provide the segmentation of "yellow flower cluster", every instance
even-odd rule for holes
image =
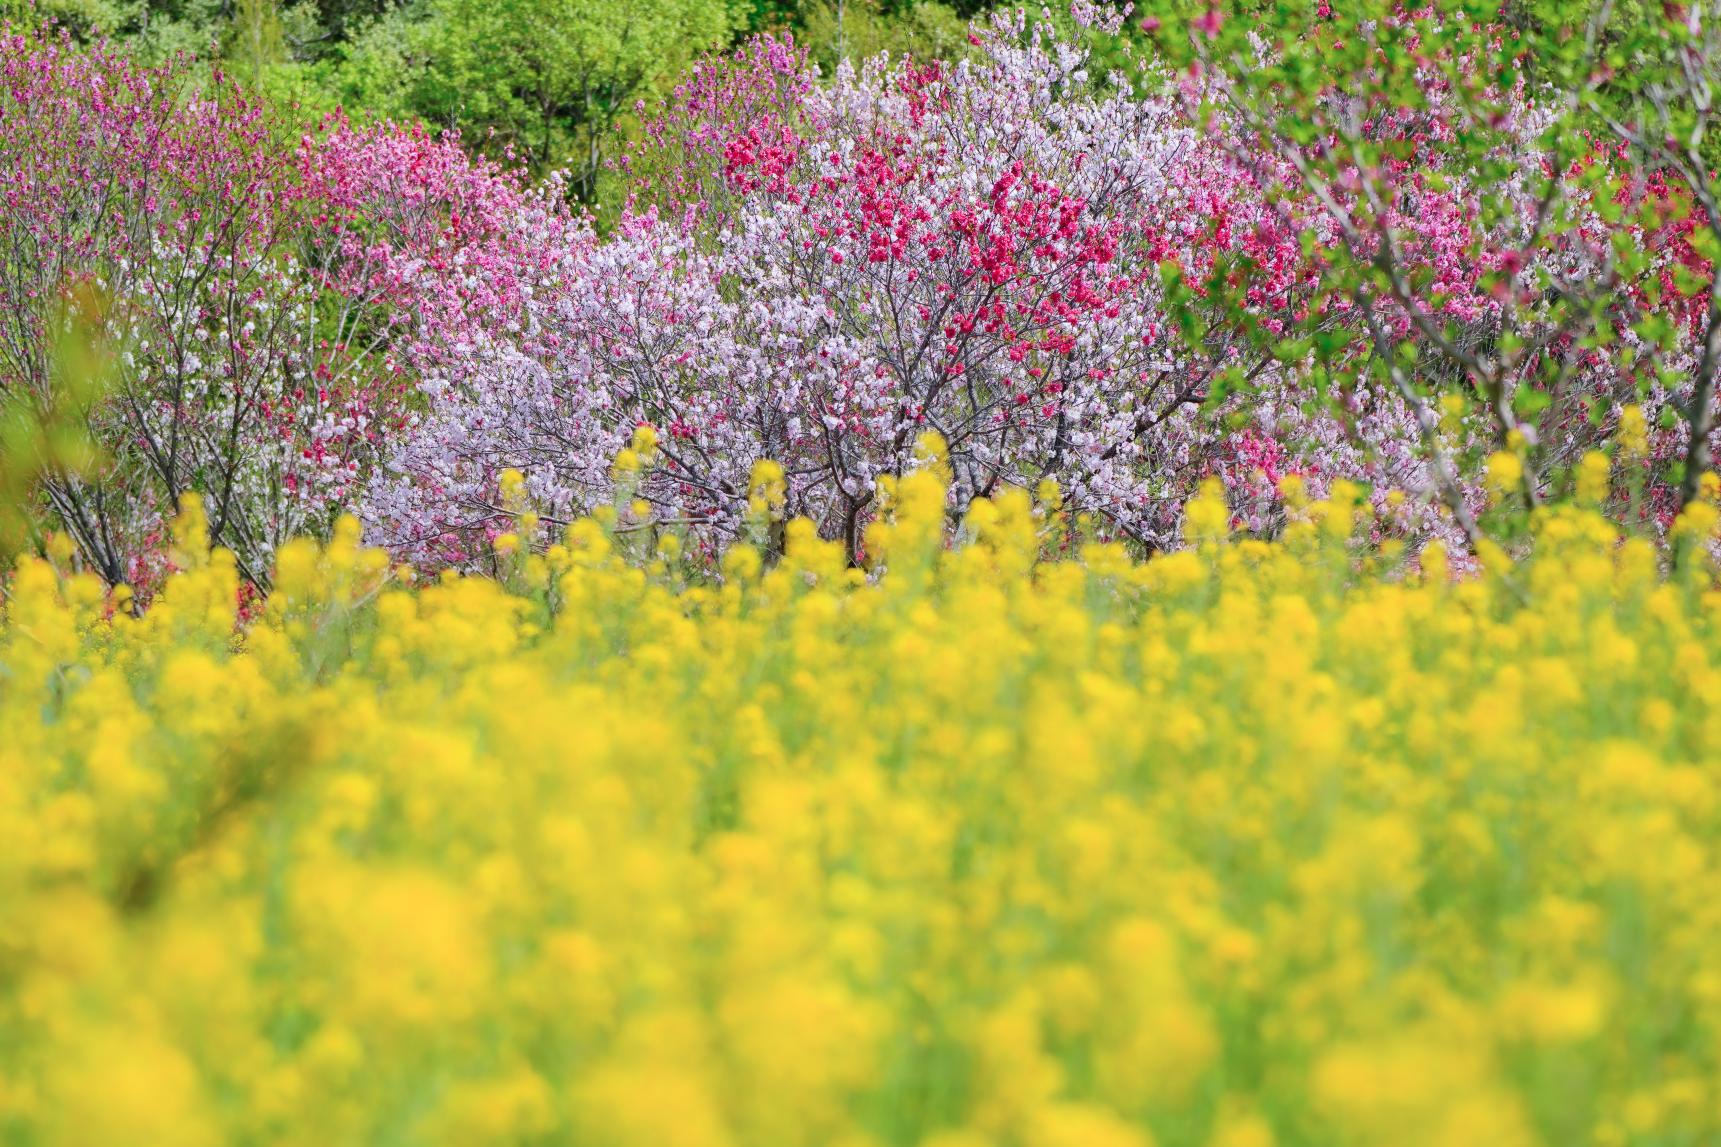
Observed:
[[[236,636],[233,562],[193,555],[141,619],[111,608],[96,582],[32,561],[12,581],[0,640],[0,1140],[23,1145],[578,1144],[582,1147],[1493,1147],[1717,1142],[1721,1117],[1721,604],[1696,560],[1663,576],[1655,553],[1584,509],[1538,511],[1534,556],[1454,584],[1436,552],[1415,571],[1359,548],[1356,492],[1311,505],[1299,492],[1282,541],[1231,540],[1211,495],[1189,513],[1193,549],[1141,563],[1106,545],[1043,561],[1057,490],[976,503],[953,547],[944,545],[944,491],[935,466],[893,483],[862,574],[803,523],[789,523],[781,561],[738,548],[721,585],[690,587],[621,559],[604,528],[580,522],[518,591],[475,577],[408,587],[346,527],[330,547],[288,546],[264,613]]]

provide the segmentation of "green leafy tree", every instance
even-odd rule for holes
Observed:
[[[274,0],[236,0],[233,18],[225,53],[237,67],[238,74],[260,90],[264,85],[265,73],[286,61],[287,46],[280,14]]]
[[[688,57],[726,41],[735,24],[726,0],[656,0],[648,5],[625,0],[428,0],[418,11],[404,10],[405,32],[382,28],[378,36],[399,36],[418,71],[402,94],[410,112],[430,122],[463,129],[492,149],[511,149],[541,168],[567,163],[576,193],[589,203],[595,196],[605,143],[617,121],[659,81],[673,76]]]
[[[912,55],[920,59],[957,57],[968,48],[966,23],[951,6],[926,0],[910,3],[892,3],[887,0],[811,0],[800,6],[798,39],[808,47],[814,60],[828,71],[840,59],[863,60],[885,51],[897,57]]]

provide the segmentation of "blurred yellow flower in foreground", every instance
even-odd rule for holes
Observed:
[[[1223,497],[1206,491],[1187,517],[1192,550],[1139,563],[1115,545],[1040,556],[1061,504],[1055,487],[977,505],[949,547],[937,442],[924,469],[891,482],[860,572],[804,524],[787,524],[782,555],[738,546],[719,585],[679,581],[675,534],[651,543],[649,569],[624,562],[614,517],[577,523],[539,555],[532,527],[496,540],[521,558],[513,582],[403,577],[344,525],[328,547],[283,547],[274,595],[239,629],[233,562],[198,558],[195,502],[181,525],[183,568],[140,618],[81,579],[32,561],[10,581],[0,640],[0,1141],[21,1144],[521,1143],[637,1147],[1243,1147],[1713,1142],[1721,1138],[1721,638],[1712,571],[1689,559],[1671,576],[1591,509],[1536,510],[1533,545],[1465,581],[1436,546],[1410,572],[1359,555],[1368,515],[1355,489],[1323,503],[1288,485],[1295,512],[1279,541],[1231,540]],[[763,520],[780,513],[780,471],[761,469],[751,491]],[[621,468],[657,447],[642,430]],[[1496,484],[1513,486],[1512,455],[1499,456]]]

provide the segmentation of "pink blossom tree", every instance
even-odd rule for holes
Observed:
[[[184,491],[197,491],[208,504],[211,542],[233,550],[248,581],[265,586],[274,547],[291,534],[322,531],[352,500],[385,436],[403,430],[416,400],[410,377],[445,354],[465,348],[478,328],[506,329],[541,276],[573,246],[564,233],[573,223],[552,191],[528,191],[519,175],[468,161],[455,142],[386,127],[358,133],[339,123],[284,147],[269,116],[219,77],[202,86],[185,59],[142,68],[100,45],[83,52],[52,36],[9,35],[0,40],[0,165],[6,172],[0,207],[0,391],[44,408],[54,405],[53,327],[93,285],[107,302],[99,318],[119,350],[111,379],[82,417],[107,459],[94,474],[46,469],[39,487],[52,518],[75,538],[86,561],[110,581],[148,582],[159,559],[163,520]]]
[[[270,525],[254,517],[244,488],[274,481],[281,465],[256,439],[277,380],[293,371],[284,354],[300,303],[270,252],[278,241],[281,156],[271,148],[262,115],[219,83],[209,96],[190,89],[181,66],[141,70],[101,47],[81,53],[64,40],[10,34],[0,41],[0,165],[7,173],[0,243],[0,386],[46,405],[51,401],[53,321],[72,286],[93,284],[110,300],[105,319],[123,349],[108,395],[85,412],[94,437],[110,453],[109,464],[93,479],[49,473],[42,489],[56,517],[76,538],[84,556],[112,582],[138,575],[137,564],[177,494],[196,485],[210,496],[215,533],[236,546],[251,576]]]
[[[1209,133],[1269,193],[1277,214],[1319,259],[1317,314],[1327,338],[1299,327],[1266,332],[1326,397],[1389,396],[1413,413],[1427,476],[1468,545],[1482,538],[1479,455],[1500,448],[1521,455],[1521,504],[1532,507],[1567,490],[1578,457],[1605,439],[1623,408],[1639,403],[1684,423],[1698,379],[1706,297],[1683,280],[1713,282],[1713,271],[1690,244],[1696,196],[1661,166],[1608,137],[1588,111],[1603,77],[1601,24],[1581,18],[1534,47],[1515,30],[1442,5],[1318,5],[1276,21],[1271,39],[1254,33],[1229,4],[1212,3],[1182,26],[1159,25],[1163,44],[1178,46],[1189,69],[1180,88]],[[1678,478],[1659,466],[1649,484],[1663,524],[1678,507]],[[1442,399],[1468,409],[1460,434],[1442,432]],[[1350,338],[1331,339],[1335,316]]]

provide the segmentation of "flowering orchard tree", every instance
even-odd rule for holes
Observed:
[[[781,195],[810,130],[817,130],[805,116],[817,85],[818,69],[789,35],[752,38],[729,55],[709,55],[696,60],[669,100],[653,110],[641,101],[636,110],[643,121],[643,143],[617,159],[616,166],[630,181],[629,210],[636,216],[654,208],[660,214],[690,223],[697,219],[702,231],[710,233],[732,221],[739,202],[765,185]]]
[[[1216,443],[1198,409],[1220,373],[1258,375],[1269,368],[1238,325],[1204,309],[1196,286],[1242,246],[1280,270],[1255,282],[1257,311],[1293,308],[1306,287],[1304,262],[1242,170],[1199,136],[1173,98],[1142,99],[1087,74],[1083,50],[1016,13],[975,29],[976,58],[951,65],[881,59],[816,86],[792,46],[766,41],[728,59],[706,62],[652,127],[636,166],[651,173],[649,200],[580,262],[579,287],[533,309],[532,349],[484,347],[470,364],[435,381],[435,408],[392,458],[369,515],[380,536],[422,556],[473,547],[473,529],[494,516],[499,468],[519,467],[552,521],[612,498],[609,461],[642,422],[657,431],[656,464],[630,483],[654,522],[682,524],[715,540],[732,535],[746,512],[753,463],[772,458],[786,470],[786,513],[807,516],[857,558],[880,478],[911,467],[916,436],[934,429],[948,442],[955,509],[1002,486],[1058,481],[1067,500],[1152,548],[1175,539],[1179,510]],[[1202,339],[1173,345],[1175,323],[1200,325]]]
[[[338,115],[302,139],[295,160],[296,178],[290,193],[300,212],[295,255],[328,305],[324,315],[324,332],[338,345],[386,357],[388,371],[419,374],[467,354],[486,333],[517,335],[536,296],[565,281],[571,262],[589,241],[589,230],[563,206],[564,188],[557,177],[531,187],[514,171],[487,160],[468,158],[456,134],[433,137],[421,127],[372,126],[356,129]]]
[[[1336,316],[1351,339],[1313,338],[1299,325],[1265,332],[1281,356],[1330,393],[1388,395],[1413,412],[1428,476],[1471,546],[1482,539],[1478,455],[1491,450],[1514,455],[1520,503],[1531,506],[1571,488],[1578,459],[1613,430],[1625,408],[1643,402],[1673,425],[1692,422],[1693,397],[1714,370],[1701,364],[1714,270],[1691,243],[1701,205],[1693,183],[1604,133],[1588,110],[1606,73],[1600,45],[1614,38],[1597,20],[1562,21],[1566,42],[1536,41],[1449,4],[1320,6],[1279,16],[1265,36],[1241,18],[1245,6],[1213,3],[1177,25],[1151,16],[1169,50],[1182,52],[1190,69],[1182,90],[1209,131],[1270,195],[1283,223],[1319,255],[1317,314],[1329,336]],[[1683,495],[1667,435],[1651,477],[1649,507],[1664,525],[1695,488],[1696,462]],[[1441,430],[1455,402],[1469,411],[1456,435]]]
[[[0,167],[6,172],[0,208],[0,391],[45,410],[59,399],[51,348],[81,299],[105,298],[99,321],[119,352],[102,393],[83,405],[82,419],[107,461],[93,472],[45,466],[39,485],[52,517],[74,537],[85,559],[109,581],[148,582],[158,571],[162,523],[184,491],[199,492],[207,502],[211,543],[232,548],[248,581],[264,585],[275,546],[291,534],[322,531],[351,501],[383,436],[402,427],[411,390],[401,375],[470,345],[478,327],[505,328],[546,267],[567,250],[553,193],[527,193],[513,175],[467,162],[456,144],[387,128],[358,133],[336,123],[293,148],[278,145],[269,117],[220,78],[200,88],[186,60],[143,69],[102,47],[78,52],[62,39],[12,35],[0,40]]]
[[[11,35],[0,41],[0,163],[7,175],[0,224],[0,387],[45,405],[51,402],[53,323],[71,286],[91,283],[111,301],[104,319],[124,346],[108,397],[85,412],[90,428],[113,457],[93,481],[49,473],[42,487],[54,514],[75,536],[86,558],[112,582],[132,577],[175,494],[196,485],[209,494],[219,537],[237,544],[243,561],[254,561],[265,525],[251,517],[243,490],[275,476],[254,434],[276,380],[292,370],[282,354],[298,317],[290,285],[269,254],[276,241],[282,156],[269,147],[267,127],[258,112],[221,87],[209,98],[189,91],[181,69],[139,70],[101,48],[82,54],[63,41]]]
[[[384,382],[365,428],[368,464],[414,434],[424,405],[437,405],[452,376],[475,385],[467,394],[511,393],[493,382],[511,356],[554,350],[534,342],[532,312],[553,300],[569,279],[570,266],[590,243],[589,228],[567,210],[558,180],[530,188],[517,172],[466,156],[454,135],[434,139],[421,129],[386,126],[355,129],[338,118],[301,142],[294,195],[303,215],[294,253],[321,304],[316,332],[318,351]],[[342,509],[357,503],[358,482],[371,483],[374,471],[349,463],[337,468],[343,479]],[[450,476],[422,470],[415,476],[439,497],[458,497]],[[419,522],[392,522],[391,537],[420,536]]]
[[[1678,509],[1697,498],[1703,476],[1712,471],[1717,447],[1716,391],[1721,375],[1721,281],[1715,269],[1721,258],[1721,178],[1716,143],[1721,136],[1721,114],[1713,95],[1721,85],[1721,11],[1713,0],[1696,0],[1685,5],[1667,4],[1649,18],[1606,25],[1616,46],[1601,62],[1601,79],[1577,88],[1586,110],[1599,118],[1645,170],[1645,179],[1656,202],[1668,206],[1671,219],[1659,237],[1671,257],[1661,260],[1660,292],[1686,299],[1682,323],[1637,332],[1660,345],[1676,344],[1680,333],[1691,335],[1689,347],[1667,387],[1679,416],[1676,434],[1662,439],[1677,451],[1668,470],[1679,478]]]

